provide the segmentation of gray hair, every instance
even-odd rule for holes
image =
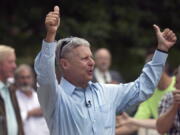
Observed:
[[[55,57],[56,64],[56,68],[60,69],[58,68],[60,67],[59,63],[59,59],[62,58],[66,57],[66,55],[72,51],[74,49],[80,46],[85,46],[90,47],[90,45],[88,41],[82,38],[74,37],[69,37],[67,38],[61,39],[57,42],[56,53],[56,59]]]
[[[10,54],[15,53],[14,47],[13,49],[12,47],[5,45],[0,45],[0,61],[4,60],[4,58],[5,58]]]
[[[15,79],[17,79],[21,71],[26,70],[28,70],[32,75],[33,77],[33,71],[31,67],[29,65],[25,64],[20,64],[22,65],[19,65],[17,69],[15,71]]]

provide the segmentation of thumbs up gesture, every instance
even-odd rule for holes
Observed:
[[[168,28],[167,28],[162,32],[161,32],[159,27],[157,25],[153,25],[153,26],[155,30],[158,42],[158,49],[162,50],[163,51],[168,52],[168,51],[176,42],[177,38],[174,32]]]
[[[60,18],[59,7],[57,6],[55,6],[54,9],[55,10],[48,13],[45,19],[45,24],[47,32],[46,41],[51,42],[53,42],[55,39],[56,33],[58,28],[60,24]]]

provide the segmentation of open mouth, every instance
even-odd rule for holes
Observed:
[[[93,70],[91,68],[89,71],[88,69],[88,74],[91,75],[93,74]]]

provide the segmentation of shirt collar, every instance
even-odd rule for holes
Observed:
[[[74,85],[67,80],[63,77],[61,79],[60,85],[66,93],[67,94],[71,96],[76,88],[79,89],[79,88]],[[90,81],[89,80],[87,88],[88,87],[95,87],[94,83]]]
[[[76,87],[74,86],[76,85],[74,85],[68,81],[63,77],[61,79],[60,85],[63,89],[68,95],[72,95],[72,94]]]
[[[0,90],[6,87],[4,83],[1,81],[0,82]]]

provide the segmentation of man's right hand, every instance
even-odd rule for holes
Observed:
[[[27,112],[29,113],[27,114],[27,116],[28,114],[27,119],[31,117],[42,117],[43,115],[42,109],[40,108],[35,108],[33,109]]]
[[[60,17],[59,8],[60,7],[56,6],[54,7],[54,11],[49,12],[47,15],[45,19],[45,24],[47,32],[47,34],[45,40],[47,42],[54,42],[55,40],[56,33],[58,28],[60,24]]]
[[[116,126],[118,127],[122,126],[126,126],[130,124],[132,124],[132,119],[134,119],[127,114],[128,113],[123,112],[121,115],[116,117]]]

